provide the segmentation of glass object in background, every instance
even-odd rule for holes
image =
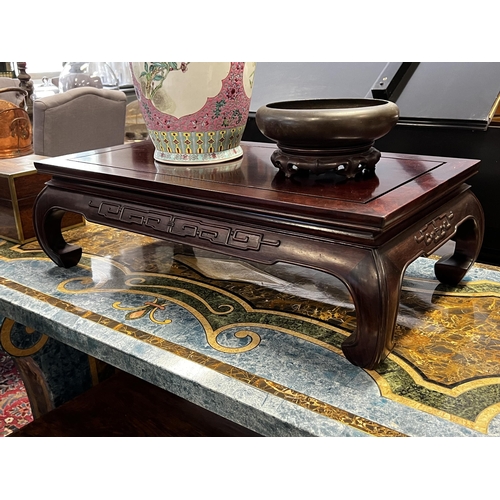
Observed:
[[[108,64],[104,62],[67,62],[64,66],[59,78],[59,89],[61,93],[72,88],[83,87],[88,86],[98,88],[103,88],[111,90],[119,90],[119,82],[114,72]]]
[[[129,87],[129,86],[133,87],[133,82],[129,64],[128,62],[109,62],[105,63],[108,64],[116,76],[118,80],[120,88],[125,87]]]
[[[43,76],[42,80],[42,84],[35,86],[34,91],[32,98],[33,100],[53,95],[59,93],[59,88],[48,78]]]

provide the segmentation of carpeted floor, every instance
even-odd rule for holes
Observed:
[[[33,420],[30,406],[23,382],[15,365],[11,358],[0,350],[0,438],[10,434],[15,430],[24,426]]]

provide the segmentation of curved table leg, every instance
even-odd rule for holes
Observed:
[[[376,367],[389,353],[393,346],[393,337],[398,311],[403,272],[403,268],[397,268],[390,259],[373,250],[348,274],[345,281],[351,293],[356,310],[357,322],[356,330],[341,346],[347,359],[352,363],[363,368],[371,369]]]
[[[75,266],[80,261],[82,253],[81,247],[76,245],[70,245],[64,240],[61,229],[61,220],[66,211],[58,206],[57,201],[53,195],[50,186],[46,186],[40,193],[35,201],[33,211],[33,221],[35,233],[40,245],[44,251],[51,259],[58,266],[67,268]]]
[[[114,368],[99,361],[86,354],[39,331],[31,329],[8,318],[4,318],[0,323],[0,347],[12,358],[18,369],[23,380],[30,402],[33,417],[37,418],[72,399],[108,377],[114,372]]]
[[[483,239],[484,231],[484,215],[480,204],[475,196],[471,192],[468,201],[470,205],[469,211],[472,215],[457,226],[455,234],[451,239],[456,243],[454,254],[441,258],[435,265],[435,273],[436,277],[442,284],[455,285],[459,283],[474,263],[480,251]]]

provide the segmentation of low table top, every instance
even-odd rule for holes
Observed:
[[[233,212],[250,211],[285,219],[306,220],[324,226],[346,224],[353,228],[387,228],[445,198],[479,170],[479,160],[432,157],[384,152],[372,178],[334,182],[333,173],[305,176],[300,174],[289,179],[272,164],[270,158],[276,146],[272,144],[242,143],[244,154],[240,160],[210,165],[196,166],[162,164],[153,159],[154,147],[150,140],[94,151],[54,158],[34,163],[39,172],[51,174],[55,178],[72,179],[84,184],[97,184],[145,193],[149,196],[168,194],[170,198],[225,208]]]

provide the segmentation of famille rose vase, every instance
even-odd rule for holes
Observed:
[[[243,155],[240,143],[248,116],[256,63],[246,62],[131,62],[130,66],[135,90],[149,135],[155,147],[154,159],[162,163],[183,164],[208,164],[233,160]]]

